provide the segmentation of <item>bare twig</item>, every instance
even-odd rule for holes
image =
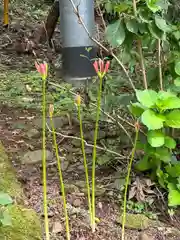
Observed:
[[[147,83],[146,72],[145,68],[144,59],[143,55],[142,48],[141,40],[139,38],[137,41],[137,45],[140,57],[140,62],[143,75],[143,80],[145,89],[147,89],[148,88]],[[136,0],[132,0],[133,8],[134,15],[136,18],[137,14],[137,5]]]
[[[98,146],[96,146],[97,149],[105,151],[113,154],[118,156],[122,159],[127,159],[127,157],[120,154],[116,152],[109,149]],[[64,138],[69,139],[75,139],[81,141],[81,138],[80,137],[65,135],[59,132],[55,132],[56,134]],[[88,142],[84,140],[85,146],[87,146],[93,148],[94,146],[93,144],[89,144]],[[46,124],[48,131],[52,133],[52,131],[47,123]]]
[[[145,89],[147,89],[148,88],[147,83],[146,73],[144,59],[143,55],[142,48],[141,40],[139,40],[137,41],[138,47],[138,49],[140,57],[140,61],[143,77],[143,81]]]
[[[74,13],[77,15],[79,23],[82,25],[89,37],[92,41],[93,41],[100,47],[108,53],[109,53],[109,50],[103,45],[93,37],[92,37],[83,21],[83,20],[80,15],[78,9],[75,5],[73,0],[69,0],[71,3],[73,7]],[[135,85],[133,83],[131,78],[130,77],[128,72],[123,64],[113,52],[111,49],[111,54],[112,56],[117,62],[121,67],[124,72],[126,76],[129,81],[130,84],[134,91],[135,91]]]
[[[136,0],[133,0],[133,8],[134,14],[136,17],[137,13],[137,4]]]
[[[104,30],[106,29],[106,25],[105,21],[103,17],[103,14],[100,7],[99,2],[97,5],[98,7],[99,15],[101,18],[103,24]]]
[[[122,124],[106,112],[102,109],[100,107],[100,111],[110,119],[113,121],[111,122],[116,122],[121,129],[122,127],[122,129],[126,134],[130,140],[132,144],[133,144],[133,143],[132,139],[130,135]],[[122,120],[124,122],[125,122],[130,126],[134,128],[134,125],[133,124],[129,122],[125,119],[118,115],[118,118]],[[66,88],[58,84],[52,83],[54,82],[50,82],[48,83],[56,87],[61,88],[65,90],[67,90]],[[72,95],[76,96],[76,93],[72,92],[74,91],[68,90]],[[97,105],[93,103],[90,103],[92,106],[97,107]]]
[[[162,72],[161,57],[161,41],[162,40],[158,39],[158,63],[159,71],[159,75],[160,89],[163,90],[163,83]]]

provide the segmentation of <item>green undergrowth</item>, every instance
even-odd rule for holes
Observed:
[[[7,211],[11,219],[11,226],[0,226],[0,240],[36,240],[41,239],[41,228],[40,221],[38,217],[35,212],[31,209],[25,208],[23,205],[24,200],[23,191],[20,184],[17,181],[15,173],[11,164],[9,160],[1,143],[0,144],[0,192],[8,193],[13,199],[13,204],[8,205],[7,207],[3,206],[3,211]]]
[[[42,97],[41,81],[38,74],[34,71],[30,71],[23,73],[12,70],[13,71],[8,70],[8,72],[3,72],[0,76],[1,81],[0,84],[1,91],[0,95],[0,99],[1,103],[7,104],[9,106],[20,107],[29,109],[34,108],[41,111],[41,95]],[[61,114],[73,111],[74,107],[74,97],[69,91],[72,87],[67,84],[61,82],[61,88],[55,87],[51,85],[47,85],[47,106],[50,103],[54,103],[55,109],[56,109],[56,114],[62,113]]]

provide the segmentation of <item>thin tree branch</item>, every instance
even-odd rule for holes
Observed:
[[[146,73],[144,59],[142,49],[142,44],[140,39],[137,40],[137,45],[140,57],[140,61],[143,77],[143,81],[145,89],[147,89],[148,88],[147,83]],[[134,15],[136,18],[137,14],[137,7],[136,0],[132,0],[133,8]]]
[[[130,135],[122,124],[106,112],[102,109],[100,107],[100,111],[110,119],[114,122],[116,122],[121,129],[122,127],[122,129],[126,134],[130,140],[132,144],[133,144],[133,143],[132,139]],[[133,124],[129,122],[125,119],[118,115],[118,118],[122,120],[122,121],[127,123],[130,126],[134,128],[134,125]],[[51,82],[48,83],[54,86],[62,89],[67,90],[66,88],[58,84]],[[76,93],[72,92],[74,91],[68,90],[72,95],[76,96]],[[97,105],[93,103],[91,103],[89,104],[95,107],[97,107]]]
[[[97,149],[105,151],[113,154],[118,156],[122,159],[127,159],[127,157],[120,154],[116,152],[109,149],[98,146],[96,146]],[[65,135],[59,132],[56,132],[54,133],[64,138],[69,139],[75,139],[81,141],[81,138],[80,137]],[[89,144],[86,140],[83,140],[85,144],[85,146],[93,148],[94,146],[93,144]],[[52,133],[52,131],[47,123],[46,124],[48,131]]]
[[[100,47],[108,53],[109,53],[109,50],[103,45],[93,37],[92,37],[83,21],[83,20],[79,13],[78,9],[75,5],[73,0],[69,0],[71,3],[75,14],[77,15],[79,23],[83,26],[83,27],[91,40],[93,41]],[[123,64],[113,52],[111,49],[111,54],[112,56],[117,62],[119,64],[123,70],[126,76],[129,81],[130,84],[134,91],[135,91],[135,85],[133,83],[131,78],[130,77],[128,72]]]
[[[146,74],[145,66],[144,59],[143,55],[142,48],[141,40],[139,40],[137,41],[138,47],[138,49],[140,57],[140,61],[143,77],[143,81],[145,89],[148,89],[147,81]]]

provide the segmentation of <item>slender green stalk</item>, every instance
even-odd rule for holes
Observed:
[[[142,48],[142,44],[140,39],[137,40],[137,45],[140,57],[140,63],[143,76],[143,81],[145,89],[148,89],[147,79],[145,65],[143,54]],[[137,7],[136,0],[132,0],[133,8],[134,15],[136,18],[137,14]]]
[[[162,40],[158,39],[158,44],[157,42],[158,50],[158,60],[159,74],[160,88],[163,92],[163,82],[162,71],[161,56],[161,41]]]
[[[61,160],[58,152],[58,148],[56,138],[55,130],[53,121],[52,116],[52,114],[50,117],[50,121],[52,130],[53,138],[53,144],[55,148],[55,152],[56,156],[58,169],[59,173],[59,177],[62,194],[63,200],[64,211],[65,217],[66,234],[66,236],[67,240],[70,240],[70,234],[69,225],[69,221],[67,209],[66,198],[65,189],[63,179],[61,164]]]
[[[99,76],[99,82],[100,80],[99,87],[97,103],[96,120],[94,136],[94,144],[93,151],[92,168],[92,232],[95,232],[95,224],[96,226],[95,219],[96,219],[95,212],[95,177],[96,159],[96,150],[97,140],[98,132],[99,122],[100,112],[101,102],[102,88],[103,76]]]
[[[122,231],[121,240],[124,240],[125,238],[125,228],[126,216],[126,212],[127,198],[127,194],[129,181],[132,165],[132,164],[134,157],[136,149],[137,142],[139,133],[139,129],[138,127],[134,129],[136,129],[136,132],[134,145],[131,156],[128,166],[128,170],[126,179],[125,188],[124,197],[123,208],[122,225]]]
[[[81,113],[81,109],[80,104],[77,104],[78,110],[78,114],[80,125],[80,132],[81,140],[82,152],[83,156],[84,164],[85,173],[86,183],[88,198],[88,205],[89,209],[90,219],[91,227],[92,225],[92,213],[91,200],[90,187],[89,180],[88,169],[86,156],[85,147],[83,132],[82,122]]]
[[[47,181],[46,164],[46,80],[42,80],[43,82],[43,89],[42,109],[43,114],[42,125],[43,133],[42,146],[43,150],[42,157],[43,175],[43,198],[44,204],[43,202],[44,209],[45,227],[46,240],[48,240],[50,239],[49,234],[49,224],[48,215],[47,198]]]

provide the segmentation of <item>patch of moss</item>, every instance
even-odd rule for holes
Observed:
[[[126,221],[125,226],[126,228],[142,230],[147,229],[147,228],[157,226],[159,223],[156,221],[150,219],[144,215],[142,214],[133,214],[127,213],[126,216]],[[117,220],[118,223],[122,224],[122,217],[121,215],[120,219]]]
[[[5,150],[2,144],[0,142],[0,191],[5,192],[9,194],[13,197],[16,197],[21,198],[23,195],[23,191],[19,183],[16,178],[15,172],[9,160],[7,154],[6,156]]]
[[[40,240],[41,238],[41,231],[40,222],[36,214],[33,210],[24,208],[21,206],[13,205],[8,207],[9,213],[12,219],[12,226],[4,227],[0,227],[0,239],[3,240]]]
[[[19,205],[16,203],[13,204],[8,206],[7,208],[10,215],[12,219],[12,226],[5,227],[1,226],[0,227],[0,240],[38,240],[42,239],[41,236],[41,227],[40,220],[37,214],[31,209],[24,208],[23,205]],[[12,197],[17,200],[21,199],[22,204],[24,199],[23,191],[16,177],[15,171],[14,170],[5,152],[4,148],[0,141],[0,191],[7,193]]]

